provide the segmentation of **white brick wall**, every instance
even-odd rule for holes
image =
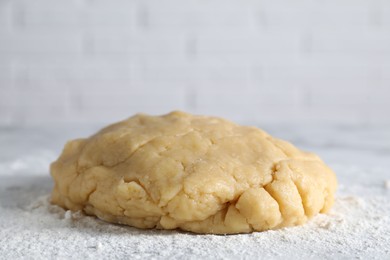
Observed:
[[[264,122],[341,123],[374,124],[390,123],[390,49],[390,1],[384,0],[264,0],[260,1],[206,0],[117,0],[113,1],[103,0],[0,0],[0,125],[18,125],[90,123],[108,123],[139,112],[159,114],[175,109],[185,110],[190,112],[223,116],[242,122],[260,123]]]

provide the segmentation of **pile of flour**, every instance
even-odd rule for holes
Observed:
[[[199,235],[178,231],[144,230],[107,223],[79,212],[66,211],[49,203],[50,182],[46,185],[33,183],[28,187],[6,187],[0,195],[17,194],[19,190],[30,193],[21,198],[17,206],[2,204],[0,210],[0,255],[6,259],[35,258],[75,258],[79,259],[106,258],[130,258],[134,259],[155,258],[181,259],[190,257],[215,259],[230,258],[281,258],[297,259],[318,257],[326,259],[333,259],[342,257],[367,258],[376,258],[381,259],[390,257],[390,192],[383,183],[370,192],[366,190],[364,196],[350,195],[356,192],[360,193],[365,187],[357,185],[347,188],[341,185],[334,207],[328,215],[318,215],[306,225],[273,231],[225,236],[221,235]],[[35,198],[39,193],[45,195]]]

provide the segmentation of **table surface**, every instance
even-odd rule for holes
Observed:
[[[219,235],[199,235],[178,231],[140,230],[134,228],[106,223],[91,217],[63,210],[48,203],[48,199],[52,186],[52,181],[48,172],[48,166],[59,154],[65,141],[72,138],[88,136],[97,130],[96,126],[74,128],[66,127],[34,127],[26,128],[14,127],[0,128],[0,258],[8,259],[29,258],[33,259],[52,258],[66,259],[119,258],[136,258],[177,259],[181,258],[236,259],[270,258],[275,259],[293,259],[312,258],[329,259],[348,258],[390,259],[390,126],[301,126],[295,125],[277,126],[260,126],[273,135],[290,141],[302,149],[315,152],[336,172],[340,183],[334,208],[328,215],[319,215],[303,226],[272,231],[223,236]]]

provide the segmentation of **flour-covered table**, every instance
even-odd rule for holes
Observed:
[[[279,126],[260,126],[275,136],[288,140],[301,148],[318,153],[335,171],[339,180],[339,187],[334,208],[328,215],[319,215],[307,224],[303,226],[267,232],[224,236],[220,235],[199,235],[177,231],[141,230],[124,226],[110,224],[82,214],[65,211],[49,204],[48,199],[52,186],[52,182],[48,170],[49,163],[58,156],[66,140],[89,135],[96,131],[97,127],[68,128],[64,127],[36,128],[0,128],[0,259],[90,259],[94,258],[107,259],[116,259],[120,258],[137,259],[151,258],[158,259],[267,259],[300,259],[311,258],[330,259],[351,258],[374,259],[390,259],[390,126],[375,127],[359,126]]]

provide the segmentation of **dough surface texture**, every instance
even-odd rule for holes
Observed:
[[[124,224],[140,228],[179,229],[199,233],[229,234],[268,230],[303,224],[317,213],[327,212],[333,203],[337,182],[335,174],[314,154],[301,151],[289,143],[275,138],[255,127],[241,126],[220,118],[194,115],[176,111],[162,116],[153,116],[138,114],[118,123],[108,126],[89,138],[69,141],[65,146],[59,158],[51,164],[50,170],[55,184],[51,197],[52,203],[73,211],[81,210],[88,214],[109,222]]]

